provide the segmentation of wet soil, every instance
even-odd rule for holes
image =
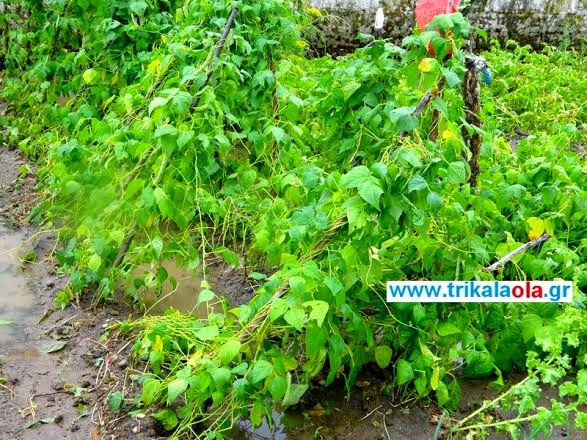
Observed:
[[[18,152],[0,147],[0,319],[3,324],[0,329],[0,439],[100,439],[101,397],[106,393],[110,378],[109,372],[98,374],[108,350],[100,340],[104,323],[122,312],[115,307],[90,310],[88,304],[76,304],[63,311],[48,313],[52,308],[54,295],[65,283],[65,276],[58,272],[51,257],[55,247],[55,235],[43,233],[26,224],[26,218],[35,200],[35,180],[31,173],[18,169],[27,163]]]

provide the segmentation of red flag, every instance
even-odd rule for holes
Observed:
[[[446,14],[451,14],[457,12],[460,0],[420,0],[416,3],[415,10],[415,14],[417,23],[421,31],[424,31],[427,24],[433,20],[437,15]]]

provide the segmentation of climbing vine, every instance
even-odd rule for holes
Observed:
[[[70,278],[68,286],[56,297],[56,306],[65,307],[73,298],[92,292],[99,301],[121,288],[138,303],[145,288],[157,290],[171,280],[163,260],[193,269],[217,257],[234,266],[247,265],[259,285],[251,301],[235,308],[217,295],[205,280],[197,302],[209,306],[206,319],[173,311],[120,324],[121,331],[134,334],[136,361],[148,363],[138,396],[127,396],[126,405],[142,412],[155,408],[154,417],[175,436],[219,436],[240,417],[249,417],[255,426],[276,407],[296,405],[310,386],[343,381],[349,391],[363,367],[370,362],[392,371],[392,387],[455,410],[460,400],[459,377],[494,377],[496,387],[503,387],[503,373],[527,369],[528,379],[494,403],[520,407],[519,417],[494,424],[473,421],[492,405],[452,426],[454,432],[500,428],[515,434],[524,421],[541,431],[565,422],[571,412],[578,427],[587,427],[586,415],[579,410],[587,396],[585,339],[587,332],[583,294],[586,280],[586,165],[572,149],[585,142],[585,110],[576,102],[557,126],[546,125],[525,107],[524,95],[510,94],[500,62],[517,65],[521,58],[570,56],[569,67],[582,55],[536,54],[515,47],[511,55],[496,50],[487,56],[497,72],[495,84],[482,92],[484,129],[468,125],[463,110],[464,44],[471,27],[461,13],[437,17],[428,28],[405,38],[401,47],[365,36],[364,46],[348,56],[307,59],[306,39],[319,12],[278,0],[221,2],[205,0],[133,2],[71,0],[67,2],[14,2],[3,19],[1,98],[8,103],[8,115],[1,118],[4,138],[41,163],[43,201],[32,214],[33,220],[58,229],[64,247],[55,256]],[[389,304],[384,301],[386,280],[552,279],[575,281],[573,304]],[[490,263],[545,230],[553,238],[492,274],[485,269]],[[476,131],[481,137],[479,187],[471,188],[467,135]],[[539,382],[560,386],[565,402],[535,410]],[[519,125],[537,132],[512,151],[504,136]],[[432,91],[430,103],[416,112],[422,98]],[[576,83],[587,91],[585,80],[575,76]],[[543,102],[560,102],[549,94]]]

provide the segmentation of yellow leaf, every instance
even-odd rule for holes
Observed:
[[[526,221],[530,227],[530,230],[528,236],[529,240],[535,240],[543,234],[545,230],[545,222],[541,219],[534,217],[530,217]]]
[[[160,59],[156,59],[150,63],[147,67],[147,69],[150,73],[154,74],[159,72],[160,68],[161,61]]]
[[[152,226],[154,219],[154,217],[152,213],[148,218],[145,224],[145,228],[150,228]]]
[[[80,238],[84,236],[88,236],[90,235],[90,231],[86,225],[82,224],[77,228],[76,233],[77,237]]]
[[[87,69],[82,75],[83,79],[86,84],[93,84],[97,82],[99,78],[99,74],[95,69],[91,68],[92,69]]]
[[[157,353],[162,353],[163,351],[163,343],[162,338],[158,335],[157,335],[153,344],[153,351]]]
[[[422,339],[418,339],[419,346],[422,354],[425,358],[427,358],[431,359],[436,362],[436,361],[440,360],[440,358],[434,355],[431,351],[421,340]]]
[[[190,356],[190,357],[187,363],[190,366],[195,367],[198,360],[201,356],[202,355],[202,351],[200,349]]]
[[[307,9],[306,7],[306,12],[311,16],[317,18],[322,16],[322,13],[316,8],[312,7],[308,7]]]
[[[439,382],[439,378],[440,370],[438,366],[436,366],[433,371],[430,381],[430,385],[432,390],[436,390],[438,388]]]
[[[545,220],[544,223],[545,227],[545,231],[549,236],[554,237],[554,226],[550,220]]]
[[[421,72],[428,73],[432,71],[434,66],[434,61],[436,61],[432,58],[425,58],[419,63],[418,68]]]
[[[457,139],[457,138],[455,134],[452,130],[447,129],[442,132],[442,138],[445,140],[449,141],[453,141]]]

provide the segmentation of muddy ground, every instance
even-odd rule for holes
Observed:
[[[28,225],[27,216],[35,202],[35,186],[34,171],[18,152],[0,146],[0,439],[106,439],[110,440],[167,438],[159,425],[147,416],[132,417],[107,411],[105,403],[107,396],[115,390],[125,389],[127,397],[136,389],[131,380],[134,371],[130,356],[130,342],[113,338],[107,330],[109,324],[130,316],[134,310],[120,297],[98,307],[92,307],[86,299],[63,310],[52,310],[54,296],[66,283],[66,275],[59,273],[52,256],[57,246],[55,236]],[[408,402],[383,396],[381,391],[386,379],[379,370],[367,371],[360,377],[348,401],[341,383],[324,390],[319,386],[305,397],[301,405],[283,414],[274,413],[272,428],[266,423],[253,431],[247,421],[241,421],[231,434],[233,439],[375,439],[416,440],[433,439],[442,411],[434,405],[410,406]],[[245,303],[253,292],[241,270],[218,268],[210,274],[216,291],[225,294],[233,303]],[[487,387],[487,381],[464,381],[462,386],[464,398],[459,414],[468,414],[484,401],[497,395]],[[190,308],[194,301],[195,281],[188,276],[176,299],[161,305]],[[552,438],[587,440],[586,433],[566,433],[564,429],[557,429]],[[491,435],[491,439],[508,438],[502,435]],[[512,377],[511,384],[520,378]]]
[[[130,311],[122,304],[109,304],[107,308],[91,309],[87,303],[75,304],[63,311],[57,310],[51,313],[54,295],[65,285],[65,275],[59,273],[52,258],[57,239],[52,233],[42,233],[27,224],[26,217],[35,202],[35,188],[34,170],[27,171],[23,166],[28,166],[18,152],[0,148],[0,320],[12,322],[0,327],[0,439],[98,439],[105,430],[99,424],[103,417],[103,409],[98,404],[117,378],[111,371],[116,371],[119,358],[114,348],[100,340],[105,324]]]

